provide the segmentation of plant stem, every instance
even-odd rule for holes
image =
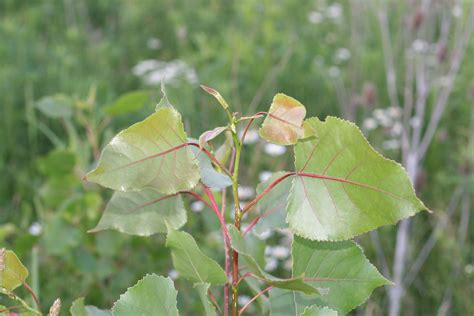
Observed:
[[[240,231],[241,223],[241,218],[242,214],[239,201],[238,192],[238,184],[239,168],[241,151],[242,145],[239,139],[235,130],[235,126],[232,121],[233,128],[232,129],[232,133],[235,149],[235,153],[234,168],[232,178],[232,184],[234,204],[234,224],[236,228]],[[238,281],[239,277],[238,264],[238,254],[234,249],[233,253],[232,270],[232,316],[238,316]]]

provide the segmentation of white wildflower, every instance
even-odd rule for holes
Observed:
[[[400,107],[396,106],[392,106],[387,108],[387,113],[390,117],[395,118],[400,118],[402,113],[402,111]]]
[[[412,44],[412,48],[415,52],[420,53],[424,52],[428,48],[428,44],[424,41],[420,39],[415,39]]]
[[[335,55],[337,60],[341,61],[345,61],[351,58],[351,52],[346,48],[339,48],[336,52],[336,54]]]
[[[268,258],[266,258],[266,264],[264,270],[268,272],[271,272],[275,270],[278,266],[278,260],[276,258],[270,257]]]
[[[474,273],[474,265],[472,264],[467,264],[464,269],[464,270],[466,274],[470,274]]]
[[[260,233],[253,233],[261,240],[265,240],[269,238],[273,235],[273,232],[269,229],[265,231]]]
[[[290,251],[288,247],[282,246],[278,245],[280,246],[276,246],[272,247],[271,248],[270,256],[274,257],[277,259],[281,260],[285,259],[290,255]]]
[[[326,16],[329,18],[333,19],[337,19],[341,17],[342,11],[342,7],[341,5],[336,3],[337,4],[333,4],[326,8]]]
[[[153,38],[149,38],[147,42],[147,47],[152,50],[157,50],[161,48],[162,47],[162,43],[160,39],[152,37]]]
[[[285,270],[290,271],[292,271],[293,262],[291,258],[285,261],[283,266]]]
[[[316,11],[311,11],[308,15],[308,19],[310,23],[314,24],[318,24],[322,22],[324,18],[324,17],[320,12]]]
[[[204,209],[205,205],[202,201],[195,201],[191,203],[190,207],[192,211],[198,213],[202,211]]]
[[[335,66],[331,66],[328,71],[329,76],[333,78],[336,78],[340,76],[340,70],[339,68]]]
[[[39,222],[35,222],[28,228],[28,232],[33,236],[39,236],[42,232],[42,226]]]
[[[260,172],[259,176],[259,180],[260,182],[264,182],[268,180],[272,175],[272,172],[270,171],[265,170],[261,172]]]
[[[269,155],[274,157],[283,155],[287,150],[288,149],[284,146],[274,144],[270,143],[266,143],[264,148],[264,152]]]
[[[457,18],[461,17],[462,13],[462,7],[459,5],[455,5],[452,10],[452,15],[456,18]]]
[[[238,193],[239,199],[246,200],[247,200],[253,197],[255,193],[254,188],[253,188],[249,186],[239,186],[238,189]]]
[[[245,295],[239,295],[238,300],[238,302],[239,306],[243,306],[247,304],[250,300],[251,298],[249,296]]]
[[[179,272],[173,269],[171,269],[170,271],[169,269],[168,275],[172,280],[176,280],[179,276]]]
[[[383,141],[382,146],[385,150],[395,150],[399,148],[400,148],[400,142],[398,140],[392,139],[392,140]]]
[[[256,143],[259,139],[259,135],[257,130],[255,129],[249,129],[243,142],[246,145],[250,145]],[[243,134],[243,130],[242,130],[238,132],[239,138],[241,138]]]
[[[375,129],[378,125],[377,121],[373,118],[366,118],[363,122],[363,128],[368,131]]]
[[[401,122],[395,122],[395,123],[392,127],[390,131],[392,136],[397,136],[401,135],[401,134],[403,130],[403,124],[402,126]]]

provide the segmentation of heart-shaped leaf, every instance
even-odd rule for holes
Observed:
[[[181,196],[177,195],[163,195],[153,188],[148,188],[140,191],[124,192],[115,192],[108,204],[98,224],[91,232],[95,232],[108,229],[114,229],[124,233],[142,236],[148,236],[157,233],[167,233],[167,225],[173,229],[178,229],[186,223],[187,217]]]
[[[253,275],[266,283],[274,287],[299,291],[309,294],[318,293],[316,289],[308,284],[304,283],[303,275],[289,279],[285,279],[277,278],[263,271],[261,267],[262,262],[264,259],[264,252],[265,245],[262,241],[249,234],[244,237],[242,235],[233,225],[228,225],[228,229],[231,240],[231,247],[240,254],[243,258],[249,271],[253,273]]]
[[[261,137],[270,142],[280,145],[291,145],[296,143],[299,138],[303,137],[303,130],[302,126],[306,111],[305,107],[297,100],[284,94],[280,93],[275,95],[268,114],[263,123],[259,132]]]
[[[28,271],[13,251],[0,248],[0,287],[8,291],[12,291],[23,284],[28,276]]]
[[[317,288],[324,288],[329,290],[327,294],[320,296],[319,301],[332,308],[342,313],[346,313],[359,305],[365,301],[376,287],[391,284],[391,282],[384,278],[370,262],[366,259],[361,248],[354,241],[330,242],[321,242],[308,240],[295,236],[292,247],[293,269],[293,275],[299,275],[304,274],[307,282]]]
[[[305,127],[314,131],[313,137],[298,142],[295,148],[295,163],[297,172],[289,196],[287,221],[294,232],[303,237],[315,240],[345,240],[387,224],[393,224],[426,208],[416,196],[409,178],[402,166],[395,162],[384,158],[371,147],[358,128],[353,123],[329,116],[324,123],[314,117],[305,121]]]
[[[113,316],[128,316],[132,315],[149,316],[180,316],[177,307],[177,292],[171,279],[153,274],[146,276],[135,285],[127,290],[114,305],[112,309]]]
[[[186,144],[187,140],[180,114],[172,108],[162,108],[141,122],[135,124],[116,135],[104,149],[102,153],[97,168],[87,175],[86,179],[112,189],[120,191],[135,191],[147,187],[154,187],[160,192],[166,194],[172,194],[182,190],[188,190],[194,187],[199,179],[199,169],[192,153]],[[179,146],[183,146],[175,150]]]
[[[212,259],[202,253],[193,237],[189,233],[173,230],[168,233],[166,243],[166,247],[170,248],[174,266],[181,276],[195,283],[224,284],[227,279],[224,270]]]

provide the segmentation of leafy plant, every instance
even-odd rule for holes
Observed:
[[[203,86],[204,90],[216,98],[228,116],[228,123],[203,133],[198,141],[187,137],[180,115],[164,96],[153,114],[119,133],[105,146],[95,169],[86,175],[85,179],[116,190],[93,232],[111,229],[134,235],[145,236],[160,233],[166,234],[166,246],[170,249],[174,267],[181,277],[193,283],[207,315],[224,314],[241,315],[257,299],[262,313],[268,309],[271,315],[344,315],[365,301],[376,287],[390,284],[365,257],[361,248],[351,238],[384,225],[393,224],[426,208],[416,196],[408,176],[399,164],[383,157],[372,148],[355,124],[333,117],[322,121],[317,118],[305,118],[306,110],[300,102],[283,94],[276,94],[269,111],[246,117],[236,113],[216,90]],[[265,116],[259,135],[270,143],[295,147],[295,171],[276,173],[257,188],[258,195],[244,206],[239,199],[239,171],[242,167],[240,159],[246,134],[253,122]],[[119,298],[110,312],[115,315],[178,315],[177,292],[171,279],[152,274],[146,276]],[[215,260],[206,255],[191,234],[180,230],[187,220],[184,196],[200,201],[209,208],[219,222],[222,234],[224,255],[223,267]],[[293,264],[291,277],[274,276],[263,270],[265,241],[256,237],[253,230],[288,229],[293,233],[292,256]],[[73,304],[72,315],[106,315],[110,313],[85,305],[83,297]],[[239,293],[245,283],[257,294],[239,309],[238,303]],[[233,214],[226,213],[227,187],[231,187]],[[213,146],[219,137],[226,138],[220,147]],[[241,135],[237,132],[239,124],[245,124]]]

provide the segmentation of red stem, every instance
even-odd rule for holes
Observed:
[[[240,141],[243,145],[244,140],[249,129],[252,124],[256,118],[262,117],[263,116],[267,114],[267,112],[259,112],[254,115],[254,116],[248,118],[250,119],[245,128]]]
[[[273,286],[270,286],[266,288],[253,297],[251,300],[240,309],[239,314],[240,315],[246,310],[249,305],[259,297],[265,293],[273,288]]]
[[[176,146],[164,151],[143,158],[135,161],[133,161],[124,165],[111,170],[112,171],[114,171],[122,169],[136,164],[141,163],[150,159],[154,159],[155,158],[169,153],[180,149],[187,146],[193,146],[198,148],[202,151],[210,158],[212,162],[222,170],[229,176],[232,176],[230,172],[223,166],[221,164],[214,155],[207,150],[208,149],[202,148],[199,145],[199,144],[191,142],[187,142],[189,143],[184,143]],[[87,175],[82,178],[87,181]]]
[[[207,186],[203,185],[204,186],[204,190],[206,194],[211,202],[211,207],[214,211],[218,217],[221,224],[224,245],[225,255],[225,272],[227,281],[224,287],[224,316],[228,316],[229,296],[229,284],[228,280],[230,268],[229,251],[229,243],[230,239],[223,214],[219,210],[215,198],[211,190]]]
[[[403,198],[390,192],[371,186],[366,184],[355,182],[342,178],[328,176],[319,174],[302,172],[288,172],[283,175],[275,180],[270,184],[259,194],[255,198],[255,199],[248,203],[244,209],[242,210],[242,214],[244,214],[248,211],[261,199],[272,189],[279,183],[285,179],[291,176],[297,175],[298,176],[334,181],[353,185],[376,191],[385,194],[389,195],[397,199],[403,199]]]
[[[0,313],[3,313],[9,311],[13,309],[20,309],[23,307],[19,306],[10,306],[12,307],[7,307],[4,309],[0,310]]]
[[[21,282],[23,283],[23,285],[31,295],[37,307],[38,312],[39,311],[41,311],[41,308],[40,303],[38,298],[31,287],[25,282]]]

